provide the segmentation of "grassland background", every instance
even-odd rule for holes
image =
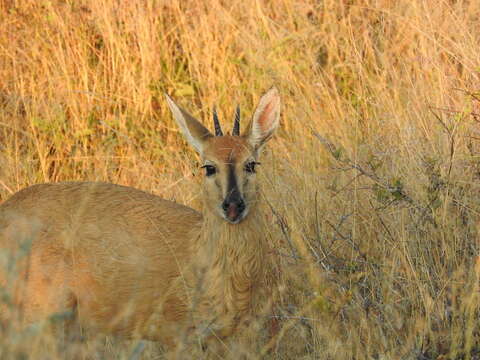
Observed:
[[[216,104],[225,127],[230,128],[235,104],[240,103],[246,123],[260,95],[273,84],[280,89],[283,105],[281,127],[262,159],[263,198],[271,205],[269,218],[286,282],[279,311],[281,330],[277,343],[268,357],[282,359],[460,359],[480,358],[479,297],[480,262],[477,224],[480,207],[479,127],[480,115],[480,2],[417,0],[407,1],[219,0],[153,1],[4,1],[0,3],[0,194],[2,201],[16,191],[33,183],[72,180],[98,180],[133,186],[200,209],[200,175],[197,158],[181,137],[162,96],[166,91],[211,128],[211,107]],[[0,358],[61,358],[61,353],[42,353],[45,343],[56,340],[39,331],[26,333],[10,331],[4,323],[0,340]],[[144,345],[112,338],[91,343],[82,351],[90,358],[162,358],[155,344]]]

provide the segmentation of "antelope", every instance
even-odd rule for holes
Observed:
[[[203,171],[203,213],[131,187],[99,182],[72,182],[37,184],[19,191],[0,206],[0,286],[11,290],[12,300],[20,310],[22,323],[28,324],[40,321],[52,314],[71,311],[80,327],[108,334],[159,341],[171,349],[178,349],[182,334],[202,341],[208,349],[211,343],[220,343],[236,334],[242,325],[258,313],[262,305],[261,292],[268,284],[266,259],[269,251],[265,237],[266,223],[258,205],[257,170],[262,149],[280,123],[280,95],[275,87],[262,96],[246,131],[240,134],[240,111],[237,106],[232,134],[223,134],[216,110],[213,114],[215,135],[167,95],[166,100],[176,122],[187,141],[199,154]],[[7,271],[13,260],[15,265],[13,270]],[[5,311],[0,306],[0,319]]]

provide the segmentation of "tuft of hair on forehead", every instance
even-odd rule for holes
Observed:
[[[217,145],[220,158],[222,153],[228,153],[230,157],[247,152],[258,154],[266,143],[272,136],[279,124],[280,116],[280,96],[278,90],[273,87],[263,95],[255,111],[251,122],[243,135],[240,135],[240,110],[238,106],[235,114],[234,125],[232,135],[224,135],[221,129],[215,107],[213,113],[215,132],[216,137],[196,119],[185,110],[179,106],[165,93],[166,99],[172,113],[181,131],[187,140],[195,149],[198,153],[202,154],[207,148],[211,148],[210,144],[221,142],[221,144]]]
[[[253,155],[254,149],[246,138],[237,136],[226,135],[221,137],[215,137],[209,138],[204,148],[203,156],[223,163],[228,163]]]

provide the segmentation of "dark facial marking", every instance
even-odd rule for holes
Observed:
[[[241,198],[238,188],[237,181],[236,179],[234,165],[229,163],[228,168],[228,169],[227,192],[226,201],[230,202],[235,201],[239,201]]]
[[[226,216],[230,221],[234,222],[238,220],[241,215],[244,211],[246,206],[244,200],[243,200],[239,191],[237,181],[235,176],[234,165],[232,164],[227,165],[228,169],[227,188],[227,194],[225,199],[223,202],[222,207],[224,211]]]

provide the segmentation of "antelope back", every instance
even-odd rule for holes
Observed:
[[[166,342],[174,341],[175,329],[188,323],[189,292],[192,287],[192,265],[197,259],[200,234],[205,238],[204,217],[194,210],[133,188],[105,183],[76,182],[34,185],[17,193],[0,206],[0,285],[10,291],[14,305],[19,305],[22,322],[32,322],[59,312],[72,311],[87,327],[130,337],[135,336]],[[231,231],[234,237],[251,211],[255,207],[257,194],[256,171],[261,150],[278,125],[280,106],[278,91],[274,87],[262,97],[247,129],[240,135],[240,113],[237,109],[233,134],[224,136],[215,113],[215,136],[187,112],[177,105],[167,96],[168,104],[182,132],[188,141],[199,153],[205,173],[204,179],[205,217],[213,216]],[[226,259],[220,248],[216,256],[222,260],[230,261],[239,260],[240,256]],[[257,250],[251,241],[250,250],[260,257]],[[223,286],[232,279],[223,279],[216,281]],[[0,317],[5,317],[7,311],[0,307]],[[245,253],[241,256],[247,261],[253,257]],[[211,272],[223,276],[224,272],[216,270]],[[237,318],[234,313],[229,315],[233,321]],[[249,267],[233,263],[230,266]],[[247,275],[245,281],[252,281]]]
[[[179,320],[187,308],[183,286],[172,285],[172,280],[178,277],[190,263],[192,242],[199,234],[202,223],[202,216],[194,210],[133,188],[104,183],[79,182],[35,185],[18,192],[0,206],[0,285],[5,286],[13,298],[13,303],[20,307],[21,322],[28,323],[43,319],[52,314],[72,311],[81,315],[81,322],[87,324],[89,328],[126,335],[165,340],[171,330],[166,326],[156,326],[152,330],[148,326],[157,309],[157,323],[168,323],[167,318]],[[0,309],[0,318],[5,317],[5,309]]]

